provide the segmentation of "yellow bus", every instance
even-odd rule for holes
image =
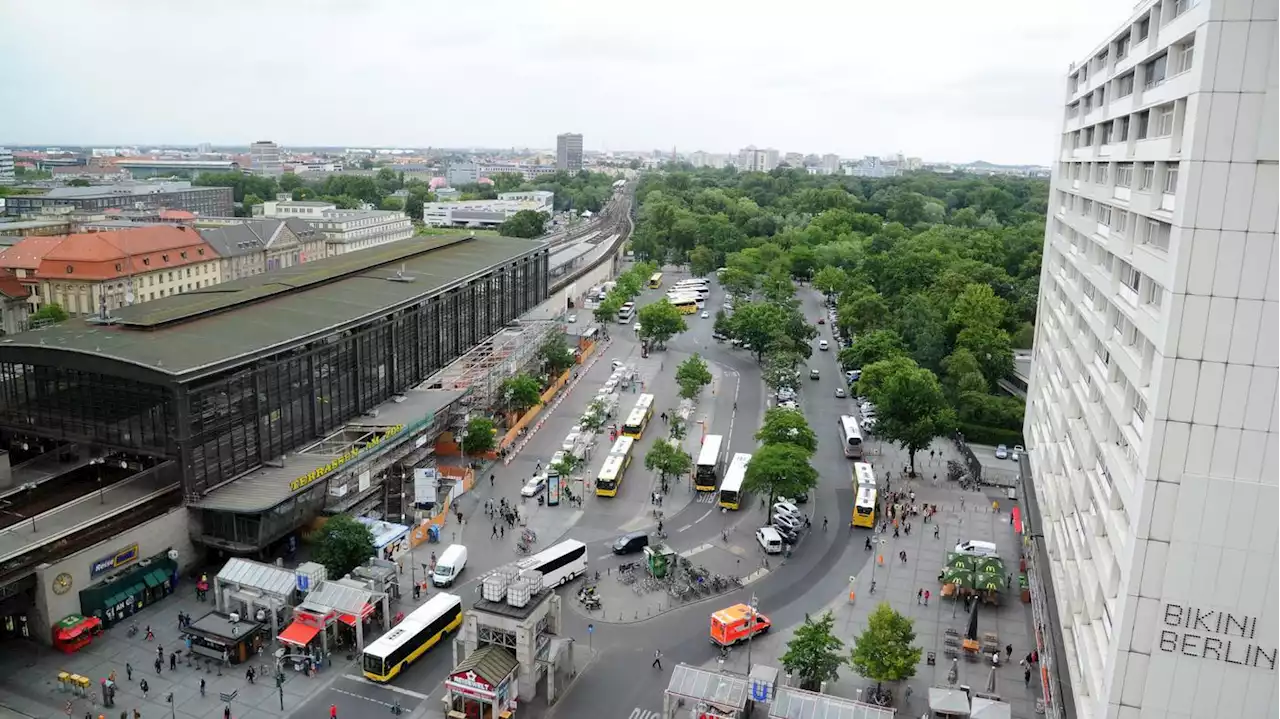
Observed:
[[[388,632],[367,646],[362,654],[362,667],[364,675],[371,680],[378,682],[389,681],[438,643],[447,634],[459,628],[463,619],[463,612],[460,598],[454,594],[439,593],[408,615]]]
[[[652,274],[648,282],[648,287],[652,289],[660,288],[662,285],[663,276],[661,272]]]
[[[746,453],[737,453],[732,458],[725,473],[725,477],[720,487],[719,494],[719,505],[725,509],[738,510],[744,502],[743,495],[743,487],[746,471],[753,455]]]
[[[629,463],[631,454],[635,441],[632,437],[620,436],[613,444],[609,452],[608,456],[617,455],[626,457]]]
[[[874,528],[876,523],[877,493],[875,488],[862,486],[857,491],[852,518],[852,525],[856,527]]]
[[[873,468],[869,463],[861,462],[855,462],[853,465],[853,482],[855,490],[862,487],[868,487],[872,489],[877,489],[878,485],[875,473]]]
[[[682,295],[668,300],[681,314],[693,314],[698,311],[697,302],[697,298],[691,295]]]
[[[641,394],[638,398],[636,404],[624,423],[622,429],[622,435],[636,439],[640,439],[653,413],[654,396],[650,394]]]
[[[721,450],[724,437],[720,435],[708,435],[704,438],[695,466],[693,479],[695,490],[701,492],[716,492],[719,476],[722,471],[723,456]]]
[[[629,457],[611,454],[607,456],[596,480],[596,496],[612,497],[616,496],[629,463]]]

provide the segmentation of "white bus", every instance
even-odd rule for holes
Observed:
[[[385,682],[395,677],[402,670],[439,642],[444,635],[457,629],[462,624],[463,612],[460,597],[447,593],[438,593],[403,619],[388,632],[367,646],[362,654],[362,667],[364,675],[373,681]]]
[[[747,468],[753,455],[746,453],[738,453],[733,456],[725,473],[725,477],[720,487],[719,494],[719,505],[727,509],[738,510],[743,504],[742,489]]]
[[[516,567],[520,573],[536,571],[542,573],[544,586],[555,587],[567,583],[586,571],[588,562],[587,548],[584,543],[574,540],[566,540],[537,554],[517,562]]]
[[[619,309],[617,317],[620,324],[629,324],[635,313],[635,306],[633,302],[627,302]]]
[[[677,281],[673,286],[675,287],[692,286],[706,287],[709,286],[709,280],[705,278],[688,278]]]
[[[850,415],[841,415],[840,420],[840,428],[842,443],[846,457],[858,460],[863,459],[863,441],[859,426],[856,418]]]
[[[635,440],[627,436],[619,436],[609,451],[609,456],[618,455],[626,457],[630,457]]]
[[[693,480],[696,491],[711,492],[716,491],[719,477],[722,471],[723,456],[722,451],[723,435],[709,435],[704,438],[695,467]]]
[[[863,462],[855,462],[853,466],[854,488],[859,489],[865,487],[876,489],[878,485],[874,470],[870,464]]]

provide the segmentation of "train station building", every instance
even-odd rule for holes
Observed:
[[[0,550],[0,628],[31,620],[33,637],[47,636],[53,596],[66,596],[131,567],[103,564],[109,556],[175,556],[186,567],[197,553],[262,556],[323,512],[355,511],[381,497],[382,478],[403,476],[405,460],[419,456],[446,424],[463,392],[422,385],[548,297],[548,251],[542,243],[501,237],[423,236],[325,259],[3,338],[0,342],[0,450]],[[85,490],[60,498],[56,488],[71,486]]]

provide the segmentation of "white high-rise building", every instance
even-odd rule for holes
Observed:
[[[0,147],[0,185],[10,185],[15,184],[16,180],[14,161],[12,151],[6,148]]]
[[[582,169],[583,159],[583,136],[579,133],[563,133],[557,136],[557,154],[556,169],[576,173]]]
[[[1280,473],[1277,401],[1280,359],[1277,224],[1277,11],[1275,2],[1150,0],[1072,69],[1067,79],[1063,130],[1052,182],[1025,432],[1066,663],[1054,669],[1069,686],[1077,716],[1087,719],[1276,717],[1278,713],[1278,514]]]
[[[278,176],[284,173],[279,147],[273,141],[258,141],[251,144],[250,149],[251,169],[256,174],[270,176]]]

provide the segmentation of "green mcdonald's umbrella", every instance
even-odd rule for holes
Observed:
[[[970,571],[976,571],[977,567],[977,558],[970,555],[952,552],[948,556],[946,566],[947,568],[964,569]]]
[[[1003,563],[999,558],[991,557],[984,557],[979,560],[976,565],[976,571],[982,573],[990,573],[1003,575],[1005,570]]]
[[[975,576],[973,588],[980,591],[1000,591],[1004,586],[1004,573],[978,572]]]
[[[953,584],[961,588],[967,589],[971,589],[975,587],[976,576],[974,572],[967,568],[959,567],[946,567],[943,572],[943,576],[942,580],[944,584]]]

